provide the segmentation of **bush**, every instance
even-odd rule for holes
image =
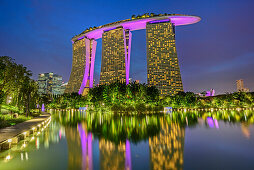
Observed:
[[[135,108],[138,113],[145,112],[146,111],[146,107],[145,104],[141,103],[142,104],[137,104],[135,107]]]
[[[3,116],[0,116],[0,128],[3,128],[8,126],[8,124]]]

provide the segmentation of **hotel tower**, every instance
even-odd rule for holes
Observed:
[[[173,95],[179,92],[184,90],[183,89],[180,71],[178,61],[175,43],[175,26],[168,20],[161,21],[152,21],[146,24],[146,37],[147,59],[147,81],[148,85],[157,87],[161,95]]]
[[[89,89],[93,87],[94,81],[93,77],[96,47],[97,41],[95,40],[102,38],[102,54],[100,78],[100,85],[113,83],[117,81],[129,84],[130,61],[131,47],[131,40],[132,36],[131,31],[146,29],[147,67],[147,82],[149,86],[156,86],[158,89],[161,95],[174,95],[183,90],[183,88],[180,71],[175,42],[175,26],[192,24],[200,21],[200,18],[196,16],[183,15],[177,14],[168,14],[150,15],[146,14],[135,18],[119,21],[93,28],[91,27],[80,34],[72,38],[73,48],[73,54],[72,69],[68,85],[65,92],[67,93],[78,92],[79,94],[86,95]]]
[[[127,83],[126,80],[128,81],[129,79],[129,70],[130,54],[131,32],[128,30],[126,30],[122,27],[120,27],[112,30],[104,31],[104,32],[102,36],[102,63],[100,77],[100,84],[109,84],[118,81]]]

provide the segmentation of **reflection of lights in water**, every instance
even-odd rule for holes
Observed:
[[[214,128],[214,126],[213,119],[211,117],[207,117],[207,122],[210,128]]]
[[[244,124],[241,125],[242,134],[248,139],[250,138],[250,132],[248,127]]]
[[[27,152],[25,153],[26,159],[27,161],[28,159],[28,153]]]
[[[59,130],[59,137],[61,141],[62,132],[60,128]]]
[[[20,157],[23,162],[24,158],[27,160],[29,159],[27,151],[24,156],[24,153],[19,153],[21,154]],[[36,148],[39,149],[40,142],[38,136],[35,142]],[[46,124],[44,128],[42,128],[42,130],[46,128],[49,124],[51,120],[51,118],[50,118],[46,120],[45,123]],[[23,149],[27,147],[27,143],[25,143],[29,141],[23,141],[25,142],[21,145],[20,149]],[[9,155],[8,154],[5,158],[5,161],[8,161],[13,158]],[[25,131],[27,132],[23,132],[22,135],[27,136],[29,136],[29,131]],[[34,135],[35,135],[33,132],[33,137],[32,135],[30,141],[33,141],[35,139]],[[10,143],[13,141],[12,139],[8,139],[7,142]],[[48,149],[49,143],[48,139],[46,142],[47,147]],[[40,135],[41,132],[37,132],[37,136]],[[31,129],[31,130],[35,130],[35,127],[34,127],[32,128]],[[36,125],[40,127],[42,125]]]
[[[214,122],[216,128],[219,129],[219,125],[217,119],[215,119]]]
[[[39,144],[40,146],[39,138],[37,136],[36,143],[36,149],[39,149],[40,148]]]
[[[21,153],[21,161],[23,161],[23,153]]]
[[[46,141],[45,139],[44,146],[47,150],[49,147],[49,143],[48,138]]]
[[[131,160],[131,154],[130,143],[128,139],[126,140],[126,144],[125,149],[126,147],[125,156],[125,169],[130,170],[132,169]]]
[[[26,146],[26,144],[24,143],[21,148],[25,148]]]
[[[8,154],[5,159],[7,160],[5,161],[9,161],[11,158],[10,154],[9,156]]]

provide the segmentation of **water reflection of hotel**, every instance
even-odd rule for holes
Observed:
[[[161,125],[161,129],[160,134],[154,137],[150,138],[149,139],[150,157],[151,169],[183,169],[183,158],[184,144],[185,130],[178,125],[180,124],[175,124],[173,123],[169,124],[161,118],[160,121]]]
[[[183,158],[184,142],[185,132],[184,128],[181,128],[179,124],[170,123],[168,124],[162,117],[160,120],[161,129],[159,133],[155,136],[149,138],[149,143],[147,143],[147,148],[150,152],[150,156],[147,154],[149,162],[143,162],[145,163],[150,164],[150,169],[183,169]],[[84,124],[80,124],[76,127],[79,129],[72,128],[68,128],[65,130],[68,144],[69,156],[69,169],[93,169],[95,165],[93,165],[93,151],[93,139],[92,134],[87,132]],[[123,169],[132,170],[132,164],[131,155],[135,155],[137,151],[133,150],[131,154],[131,146],[129,140],[116,144],[108,140],[101,138],[95,147],[99,147],[99,165],[100,169],[108,169],[112,170],[117,169]]]
[[[107,141],[104,139],[100,139],[99,143],[100,155],[100,168],[103,169],[108,169],[112,170],[123,169],[125,168],[125,145],[124,143],[120,143],[117,145],[109,141]]]

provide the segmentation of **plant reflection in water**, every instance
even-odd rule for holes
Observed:
[[[246,138],[250,138],[250,133],[247,125],[253,123],[254,118],[252,112],[246,110],[242,111],[224,111],[202,112],[173,112],[167,115],[150,115],[128,116],[119,116],[108,113],[91,113],[87,111],[52,111],[52,121],[49,128],[45,128],[38,136],[34,136],[28,137],[24,143],[25,147],[21,145],[9,151],[2,152],[1,159],[5,162],[11,162],[15,157],[23,161],[29,161],[33,158],[29,155],[31,151],[45,148],[49,148],[51,143],[57,143],[62,139],[66,140],[68,156],[68,169],[135,169],[135,159],[136,151],[134,146],[141,143],[146,145],[147,149],[142,151],[149,162],[146,163],[150,169],[182,169],[184,161],[183,156],[186,131],[186,127],[190,128],[194,128],[198,125],[202,125],[215,130],[220,130],[220,120],[229,123],[240,122],[242,133]]]

